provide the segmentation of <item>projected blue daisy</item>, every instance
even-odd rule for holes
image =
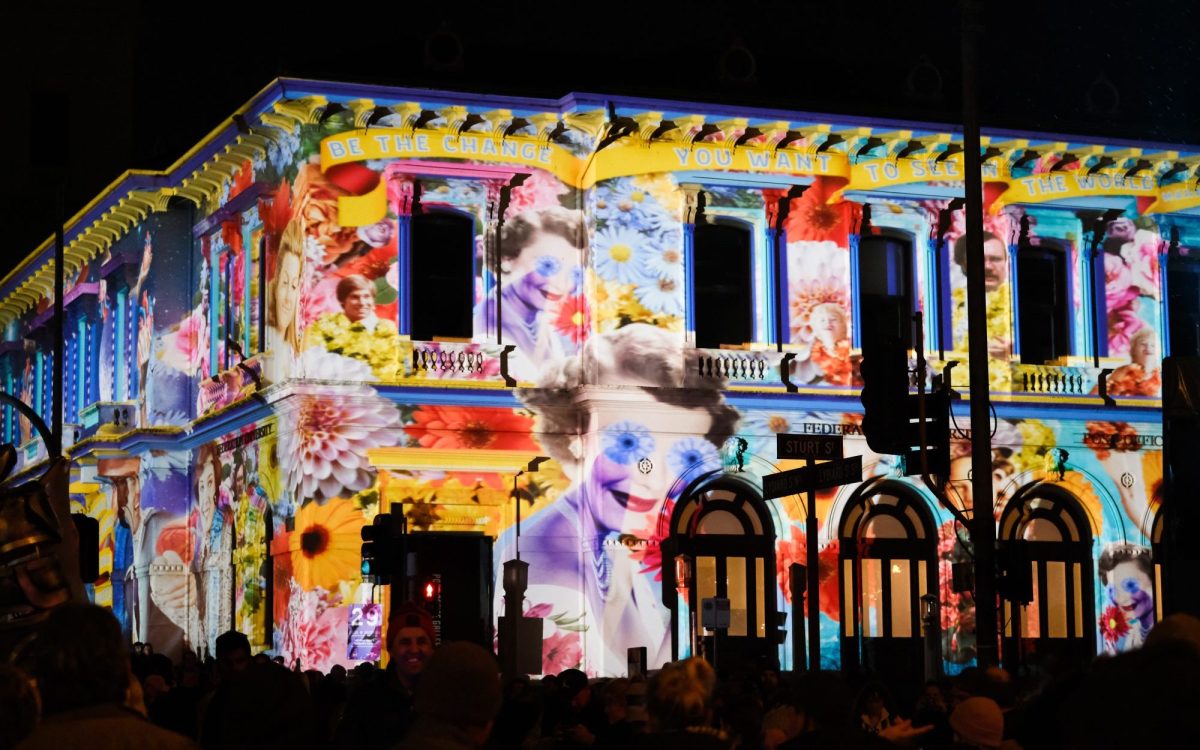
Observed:
[[[603,429],[602,439],[604,455],[613,462],[624,465],[630,464],[642,457],[652,454],[656,448],[654,438],[644,426],[631,421],[623,421],[608,426]]]
[[[699,437],[686,437],[674,443],[668,452],[666,460],[670,471],[677,476],[698,468],[709,470],[719,468],[721,461],[720,456],[716,447],[706,439]]]

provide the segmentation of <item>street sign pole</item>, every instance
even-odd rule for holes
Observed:
[[[818,533],[818,518],[816,508],[816,490],[862,481],[861,455],[843,459],[843,440],[841,436],[796,435],[780,434],[777,438],[777,457],[781,459],[805,460],[804,468],[781,472],[763,477],[764,500],[804,492],[807,499],[805,532],[806,554],[806,587],[807,647],[808,669],[813,672],[820,669],[821,659],[819,618],[820,612]],[[794,665],[803,664],[804,654],[794,648]],[[799,632],[801,624],[797,622],[794,629]]]
[[[819,602],[818,537],[818,524],[816,512],[816,492],[811,488],[807,493],[806,546],[807,584],[806,588],[809,644],[808,653],[810,671],[817,671],[820,667]],[[811,459],[806,461],[806,466],[811,467],[815,462]]]

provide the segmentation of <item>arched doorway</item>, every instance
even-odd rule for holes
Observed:
[[[853,495],[842,513],[838,529],[842,612],[841,653],[843,668],[850,671],[861,667],[876,674],[887,684],[900,688],[910,682],[918,686],[924,674],[924,649],[920,597],[937,589],[937,535],[935,522],[924,499],[916,491],[899,482],[887,481],[860,488],[861,494]]]
[[[675,659],[702,653],[710,656],[715,645],[719,664],[752,666],[763,659],[774,660],[777,656],[775,529],[768,508],[756,486],[735,475],[725,474],[716,478],[701,478],[688,489],[671,513],[669,538],[663,542],[664,602],[671,612],[672,654]],[[702,628],[701,604],[704,599],[717,597],[730,600],[730,627],[715,643],[717,635]]]
[[[1055,667],[1084,664],[1095,655],[1095,638],[1092,534],[1087,516],[1077,499],[1068,491],[1055,485],[1037,482],[1019,490],[1007,504],[1001,516],[998,537],[1001,547],[997,555],[1005,555],[1012,544],[1024,542],[1024,552],[1012,557],[1016,564],[1030,566],[1032,597],[1028,605],[1004,600],[1002,608],[1002,655],[1005,665],[1014,670],[1032,660]]]

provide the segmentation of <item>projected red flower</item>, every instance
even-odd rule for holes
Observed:
[[[557,314],[554,320],[554,326],[558,332],[568,337],[576,344],[580,343],[586,336],[590,325],[590,315],[586,299],[583,295],[566,297],[559,306]]]
[[[533,418],[509,410],[499,409],[460,407],[449,407],[429,405],[417,409],[413,414],[415,424],[405,427],[406,434],[417,440],[422,447],[442,449],[538,450],[538,446],[530,434],[534,423]]]
[[[818,552],[819,607],[821,612],[836,620],[840,617],[839,585],[837,576],[838,568],[839,544],[835,541]],[[780,583],[785,601],[791,603],[791,592],[788,584],[789,568],[792,563],[799,563],[803,566],[807,563],[805,530],[797,526],[792,526],[792,541],[783,541],[778,545],[776,578]]]
[[[1130,626],[1119,606],[1111,605],[1103,611],[1100,624],[1102,636],[1106,642],[1115,643],[1130,632]]]

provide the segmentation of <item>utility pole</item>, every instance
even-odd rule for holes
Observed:
[[[982,233],[982,185],[977,80],[977,37],[979,30],[980,0],[962,0],[962,77],[967,267],[967,295],[971,455],[972,518],[971,535],[975,561],[976,647],[980,667],[998,664],[998,637],[994,556],[996,534],[993,510],[989,361]]]

